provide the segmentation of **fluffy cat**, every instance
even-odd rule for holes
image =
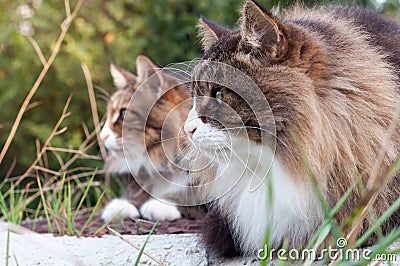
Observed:
[[[383,146],[388,131],[400,102],[400,28],[398,24],[372,11],[349,7],[322,7],[310,10],[296,7],[279,17],[272,14],[251,0],[247,0],[242,9],[239,29],[230,30],[205,19],[199,19],[205,60],[193,70],[191,85],[193,96],[193,104],[184,128],[194,149],[199,149],[207,156],[214,159],[213,169],[204,174],[195,171],[188,173],[193,182],[200,185],[212,184],[200,192],[206,200],[213,200],[204,239],[214,251],[226,256],[254,253],[263,246],[268,226],[270,230],[270,248],[278,248],[288,239],[289,248],[304,248],[324,219],[323,211],[311,181],[309,170],[314,174],[318,185],[330,207],[334,206],[350,186],[356,182],[358,174],[362,174],[362,184],[367,185],[373,167]],[[212,63],[222,63],[244,72],[261,90],[262,98],[252,100],[252,106],[234,90],[221,84],[229,82],[220,74],[221,82],[206,82],[207,78],[218,75]],[[382,184],[381,192],[371,209],[378,218],[400,195],[400,176],[398,171],[388,184]],[[266,101],[265,110],[271,108],[276,130],[271,133],[276,139],[275,158],[271,157],[275,150],[266,142],[262,142],[262,134],[265,130],[260,125],[253,108],[260,110]],[[400,131],[397,122],[396,129],[384,158],[380,174],[384,173],[400,155]],[[335,217],[340,225],[359,202],[362,195],[362,189],[357,185]],[[388,232],[400,223],[399,210],[382,227],[382,232]],[[371,216],[367,216],[360,232],[365,232],[373,223]],[[236,112],[240,121],[232,117],[230,107]],[[260,184],[252,184],[256,176],[262,179]],[[252,91],[247,91],[246,97],[252,98]],[[246,90],[245,82],[238,86]],[[372,236],[368,244],[375,240]]]
[[[189,106],[186,101],[190,96],[185,85],[180,84],[178,80],[164,73],[145,56],[138,56],[136,62],[138,76],[136,76],[112,64],[110,70],[116,89],[108,102],[107,111],[107,118],[100,135],[101,139],[104,143],[108,154],[106,165],[108,171],[123,174],[123,182],[125,186],[125,195],[123,199],[114,199],[103,210],[102,218],[107,221],[118,214],[122,218],[129,218],[133,219],[139,216],[152,220],[173,220],[186,216],[194,217],[202,213],[192,209],[174,206],[164,202],[180,203],[181,192],[167,181],[172,181],[179,184],[184,184],[184,178],[178,169],[171,164],[179,151],[180,139],[184,137],[182,126],[187,116]],[[150,196],[149,193],[160,198],[156,199]],[[134,97],[139,100],[132,103]],[[155,96],[157,100],[151,102]],[[163,135],[163,142],[160,136]],[[135,175],[134,179],[130,174]],[[151,110],[147,114],[146,110]]]

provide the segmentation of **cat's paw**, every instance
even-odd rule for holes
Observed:
[[[147,219],[155,221],[156,220],[165,220],[170,221],[175,220],[181,218],[181,214],[177,207],[172,205],[170,205],[154,199],[151,199],[146,202],[140,207],[140,211],[143,217]]]
[[[125,218],[134,219],[140,216],[138,209],[126,199],[122,199],[116,198],[107,204],[103,210],[101,217],[106,222],[110,220],[115,217],[115,218],[122,219],[127,219]]]

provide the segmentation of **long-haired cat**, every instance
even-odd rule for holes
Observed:
[[[398,24],[372,11],[348,7],[323,7],[312,9],[294,8],[279,17],[270,13],[251,0],[247,0],[243,6],[239,29],[231,30],[205,19],[200,20],[203,47],[205,51],[202,63],[195,67],[192,76],[193,107],[185,124],[185,130],[192,144],[210,158],[215,156],[213,166],[215,170],[203,174],[195,171],[189,175],[195,184],[212,184],[202,191],[202,197],[213,200],[206,233],[204,237],[210,248],[224,255],[230,255],[254,253],[263,246],[268,230],[270,248],[279,248],[286,239],[290,248],[304,248],[324,219],[324,214],[310,175],[314,175],[318,186],[330,207],[334,206],[361,174],[363,185],[367,184],[379,154],[384,147],[388,129],[392,123],[396,123],[396,129],[391,138],[379,174],[383,174],[400,155],[399,121],[392,121],[400,103],[400,28]],[[230,82],[218,70],[213,64],[225,64],[244,73],[260,88],[262,96],[249,102],[234,89],[220,84]],[[400,195],[400,176],[397,172],[388,184],[382,184],[381,192],[370,210],[379,218]],[[274,150],[269,141],[263,142],[262,135],[266,130],[261,125],[253,110],[263,110],[268,114],[269,107],[275,123],[275,131],[270,131],[276,142],[275,158],[270,157]],[[337,223],[342,224],[362,198],[362,188],[357,185],[336,215]],[[388,232],[400,223],[398,211],[382,225],[382,232]],[[372,215],[367,215],[360,232],[365,232],[373,223]],[[253,93],[251,86],[244,83],[240,87],[250,99]],[[212,75],[218,75],[222,82],[207,82]],[[233,108],[240,120],[231,115]],[[253,182],[260,177],[261,183]],[[373,236],[367,244],[374,242]]]
[[[174,185],[170,185],[169,181],[184,183],[184,178],[176,167],[171,165],[179,150],[180,139],[184,137],[182,126],[187,116],[189,106],[186,101],[190,96],[185,85],[180,84],[178,80],[162,71],[145,56],[138,56],[136,62],[138,76],[112,64],[110,70],[116,89],[108,102],[107,111],[107,118],[100,135],[101,139],[104,143],[108,153],[107,164],[107,171],[123,174],[123,182],[125,186],[125,195],[123,199],[113,199],[105,208],[102,215],[103,220],[109,220],[115,216],[134,219],[140,215],[151,220],[174,220],[182,217],[182,214],[191,216],[201,215],[195,211],[187,212],[187,209],[177,207],[163,202],[181,203],[179,193]],[[149,193],[160,198],[156,199],[150,196]],[[133,97],[139,100],[133,101]],[[145,112],[151,109],[149,113]]]

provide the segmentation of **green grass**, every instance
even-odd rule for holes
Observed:
[[[49,233],[53,233],[54,230],[53,229],[51,221],[48,210],[47,206],[47,202],[45,198],[41,183],[40,179],[38,177],[37,181],[40,193],[41,200],[42,202],[43,210],[45,214],[46,219],[48,226]]]
[[[27,194],[24,190],[20,191],[16,191],[12,182],[9,187],[9,192],[10,190],[9,196],[6,202],[6,198],[3,195],[0,189],[0,212],[3,216],[4,219],[12,223],[19,224],[22,222],[24,215],[23,209],[24,201],[26,200]]]
[[[86,182],[76,182],[76,180],[67,180],[65,173],[61,179],[53,184],[46,184],[45,188],[41,179],[37,177],[37,193],[27,190],[16,190],[12,184],[7,197],[0,193],[0,205],[1,219],[7,222],[19,225],[23,220],[28,218],[33,220],[33,230],[35,229],[37,220],[39,216],[44,216],[46,220],[49,233],[65,234],[70,235],[82,235],[87,227],[93,219],[95,213],[99,213],[99,208],[104,202],[104,193],[102,186],[98,184],[93,185],[96,174],[94,174],[90,177],[85,177]],[[90,214],[82,229],[78,230],[74,220],[82,214]],[[26,201],[32,202],[39,199],[35,210],[29,209],[28,205]]]
[[[143,245],[140,250],[134,265],[137,266],[139,265],[141,257],[142,257],[143,253],[148,242],[156,227],[158,223],[158,221],[156,221],[150,231],[150,232],[147,237]]]

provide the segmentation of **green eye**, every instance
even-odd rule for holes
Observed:
[[[217,103],[221,104],[224,96],[224,93],[221,91],[217,91],[215,95],[215,97],[217,101]]]

